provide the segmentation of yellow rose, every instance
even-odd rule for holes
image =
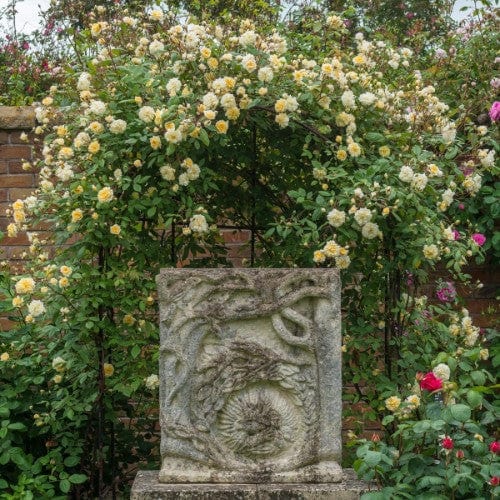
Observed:
[[[93,141],[89,144],[88,149],[88,151],[92,154],[96,154],[100,149],[100,145],[98,141]]]
[[[228,129],[228,122],[223,120],[220,120],[216,122],[215,126],[218,132],[218,133],[222,134],[226,134],[226,133]]]
[[[217,59],[213,57],[210,57],[207,62],[208,66],[213,70],[217,68],[219,63]]]
[[[90,123],[88,128],[94,133],[96,134],[100,134],[104,129],[103,125],[100,122],[94,121]]]
[[[113,199],[114,195],[113,190],[109,187],[105,187],[100,190],[99,191],[97,197],[99,202],[104,203],[109,202]]]
[[[12,300],[12,305],[15,307],[20,307],[23,305],[24,301],[24,299],[23,298],[19,296],[15,296]]]
[[[239,117],[240,113],[240,110],[236,107],[230,107],[232,108],[228,108],[225,113],[226,117],[230,120],[235,120]]]
[[[9,360],[10,359],[10,355],[6,352],[3,352],[0,356],[0,361],[5,362]]]
[[[33,293],[35,286],[35,282],[32,278],[28,277],[26,278],[22,278],[16,283],[15,287],[16,293],[21,294]]]
[[[388,157],[390,155],[391,151],[389,147],[385,145],[379,148],[379,152],[380,156],[384,157]]]
[[[385,400],[385,405],[388,410],[392,412],[396,411],[399,407],[401,403],[401,399],[399,397],[395,396],[391,396]]]
[[[123,323],[130,326],[134,324],[135,323],[135,319],[132,315],[128,314],[126,314],[123,318]]]
[[[356,157],[360,156],[361,152],[361,147],[355,142],[351,142],[348,146],[347,148],[350,155],[354,157]]]
[[[209,120],[213,120],[216,116],[216,112],[212,110],[208,109],[204,111],[204,116]]]
[[[15,210],[23,210],[24,206],[24,202],[20,199],[18,199],[12,204],[12,208]]]
[[[104,363],[103,368],[104,375],[105,377],[109,377],[113,375],[114,371],[114,367],[112,364],[108,363]]]
[[[121,231],[121,227],[117,224],[115,224],[110,227],[110,233],[114,235],[119,235]]]
[[[11,223],[7,225],[7,234],[9,238],[14,238],[18,233],[18,229],[16,225],[17,224]]]
[[[59,279],[59,286],[63,288],[68,286],[69,285],[69,281],[67,277],[63,277]]]
[[[76,222],[80,221],[83,217],[83,211],[80,209],[76,209],[72,211],[71,218],[73,223]]]
[[[208,59],[211,55],[211,50],[207,47],[204,46],[200,48],[200,53],[203,58]]]
[[[343,149],[339,149],[337,152],[336,156],[338,160],[343,161],[347,158],[347,152]]]
[[[64,265],[60,267],[60,273],[64,275],[62,276],[70,276],[72,273],[72,268],[69,267],[65,265]]]
[[[150,144],[152,148],[153,149],[155,150],[160,148],[161,146],[161,138],[158,136],[154,136],[150,138]]]
[[[353,63],[356,65],[361,65],[366,63],[366,58],[363,54],[359,54],[353,58]]]
[[[325,253],[321,250],[316,250],[314,253],[313,257],[313,261],[316,263],[321,263],[325,262],[326,258]]]
[[[275,107],[275,111],[278,113],[282,113],[286,110],[287,104],[286,100],[284,99],[280,99],[278,100],[277,100],[274,107]]]

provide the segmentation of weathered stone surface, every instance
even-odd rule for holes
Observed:
[[[28,106],[0,106],[0,129],[32,129],[35,125],[35,113],[33,108]]]
[[[332,483],[306,484],[295,483],[291,484],[167,484],[158,482],[158,471],[142,471],[137,474],[131,493],[131,500],[358,500],[361,494],[369,490],[369,485],[356,479],[355,475],[352,470],[345,470],[341,482]]]
[[[164,269],[157,278],[160,306],[160,409],[162,468],[158,478],[165,483],[263,483],[333,482],[342,480],[342,471],[338,464],[341,457],[341,377],[340,284],[337,271],[326,269]]]

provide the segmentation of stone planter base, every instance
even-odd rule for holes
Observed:
[[[333,483],[253,484],[175,484],[158,483],[158,471],[142,471],[137,474],[131,492],[131,500],[267,500],[358,500],[362,493],[369,491],[369,485],[364,482],[357,480],[353,471],[348,469],[344,471],[343,482]]]

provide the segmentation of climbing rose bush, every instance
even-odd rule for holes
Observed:
[[[45,470],[49,488],[66,493],[86,478],[69,474],[84,471],[94,495],[99,495],[113,478],[127,473],[130,460],[156,460],[155,444],[147,440],[156,419],[147,412],[155,403],[158,334],[153,277],[161,266],[229,266],[217,223],[235,223],[258,230],[256,263],[265,266],[334,266],[342,271],[344,283],[346,374],[356,387],[356,397],[371,403],[393,370],[409,316],[404,314],[414,289],[440,261],[460,277],[469,256],[482,254],[471,224],[459,222],[449,212],[454,205],[478,195],[484,172],[492,168],[495,150],[482,148],[473,154],[474,174],[466,176],[457,166],[456,127],[434,85],[422,77],[411,50],[368,40],[360,33],[351,39],[341,16],[327,16],[315,43],[298,42],[277,31],[262,33],[248,20],[235,27],[180,22],[168,11],[153,10],[140,17],[126,16],[92,23],[87,33],[90,44],[86,71],[77,73],[69,86],[54,88],[37,109],[37,135],[45,137],[38,169],[41,187],[31,196],[12,204],[9,236],[29,230],[31,261],[25,274],[11,277],[9,307],[19,318],[21,335],[13,331],[7,352],[9,371],[19,370],[36,352],[36,403],[21,409],[11,399],[8,404],[50,440],[50,456],[39,451],[24,470]],[[18,479],[18,462],[12,459],[8,478]],[[379,355],[388,351],[382,373]],[[376,381],[361,390],[360,380]],[[126,425],[126,418],[134,418],[137,425]]]

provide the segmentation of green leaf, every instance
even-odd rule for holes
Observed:
[[[439,431],[441,430],[445,427],[446,423],[444,420],[436,420],[431,422],[431,428],[434,430]]]
[[[365,139],[371,142],[381,143],[386,141],[385,137],[381,134],[376,132],[369,132],[365,134]]]
[[[80,458],[77,456],[68,456],[70,457],[66,457],[64,461],[64,465],[67,467],[73,467],[80,463]]]
[[[428,431],[431,427],[431,422],[427,420],[423,420],[418,422],[414,425],[413,430],[416,434],[422,434]]]
[[[71,484],[69,480],[68,479],[64,479],[59,482],[59,486],[62,492],[64,493],[68,493],[71,487]]]
[[[483,372],[481,371],[474,371],[470,373],[470,375],[475,384],[481,386],[485,384],[486,378]]]
[[[134,345],[134,346],[131,350],[131,355],[133,358],[137,358],[141,351],[141,347],[138,345]]]
[[[394,421],[394,415],[388,415],[384,417],[382,421],[382,425],[385,426]]]
[[[452,417],[460,422],[465,422],[470,419],[471,415],[471,410],[469,406],[462,404],[456,404],[450,406],[450,412]]]
[[[15,423],[11,423],[6,427],[11,430],[22,430],[26,429],[26,427],[23,423],[19,422],[13,422]]]
[[[382,459],[382,453],[380,452],[370,450],[368,451],[367,451],[363,458],[364,462],[370,467],[374,467],[379,464]]]
[[[480,406],[482,403],[483,399],[482,395],[478,392],[474,390],[469,390],[466,395],[467,401],[472,408],[476,408]]]
[[[76,484],[80,484],[84,483],[88,479],[86,475],[82,474],[73,474],[68,478],[71,483]]]
[[[210,142],[208,135],[205,129],[202,128],[199,133],[199,138],[204,145],[208,147]]]
[[[425,476],[421,478],[421,479],[417,484],[417,489],[423,489],[429,486],[435,486],[445,484],[445,480],[441,477],[437,476]]]

